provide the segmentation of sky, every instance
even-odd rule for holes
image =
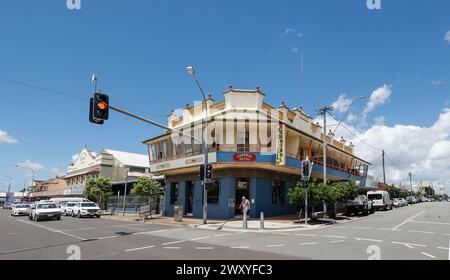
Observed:
[[[81,9],[68,10],[66,0],[2,1],[0,20],[0,174],[13,177],[13,190],[20,190],[30,178],[30,171],[13,165],[32,167],[36,172],[36,179],[47,179],[66,170],[74,155],[86,145],[96,153],[106,148],[146,154],[147,150],[141,141],[160,134],[161,130],[112,112],[105,125],[97,126],[88,122],[88,99],[93,93],[91,77],[94,72],[98,77],[100,90],[110,95],[111,102],[164,124],[170,111],[202,99],[191,76],[186,73],[186,66],[194,66],[203,88],[219,101],[228,85],[251,89],[260,86],[266,95],[265,101],[275,106],[284,101],[289,108],[302,107],[312,116],[317,117],[316,109],[326,105],[334,105],[333,117],[344,120],[336,134],[354,142],[358,155],[372,162],[371,174],[381,179],[381,149],[385,150],[388,183],[409,183],[408,173],[412,172],[414,184],[423,181],[434,181],[436,186],[450,186],[450,0],[381,0],[381,9],[368,9],[366,0],[275,1],[147,0],[124,1],[112,0],[81,0]],[[304,58],[304,91],[301,87],[301,52]],[[57,94],[23,85],[30,84],[65,93]],[[0,191],[7,189],[8,178],[0,175]]]

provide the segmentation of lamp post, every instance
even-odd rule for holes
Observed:
[[[31,170],[32,174],[32,180],[31,185],[33,185],[35,180],[35,173],[34,169],[33,169],[29,167],[21,166],[17,164],[14,166],[17,168],[21,168]]]
[[[126,202],[126,198],[127,190],[128,180],[129,168],[126,168],[125,171],[126,172],[125,177],[124,193],[123,206],[123,216],[125,216]]]
[[[0,175],[0,176],[9,178],[8,191],[7,193],[10,193],[12,185],[12,177],[7,175]]]
[[[192,66],[188,66],[186,70],[194,79],[202,95],[205,108],[205,126],[203,136],[202,138],[204,146],[204,163],[203,186],[203,194],[204,192],[203,199],[203,224],[207,224],[207,185],[206,180],[207,182],[206,173],[207,175],[208,157],[208,145],[207,141],[208,129],[208,107],[206,97],[204,92],[199,82],[196,77],[196,73],[194,68]]]

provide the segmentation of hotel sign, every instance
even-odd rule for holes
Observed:
[[[285,140],[284,142],[286,132],[285,125],[283,124],[279,124],[276,136],[276,145],[277,150],[276,157],[276,164],[282,166],[286,165],[285,164]]]
[[[236,153],[238,154],[234,154],[233,157],[234,161],[243,161],[247,162],[252,161],[256,161],[256,156],[255,154],[247,153]]]

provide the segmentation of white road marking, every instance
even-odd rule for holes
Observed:
[[[338,240],[334,241],[329,242],[331,243],[341,243],[346,241],[344,240]]]
[[[327,235],[322,235],[322,237],[327,238],[336,238],[345,239],[348,237],[341,236]]]
[[[420,253],[431,258],[435,259],[438,258],[430,254],[423,252]]]
[[[310,245],[315,245],[319,244],[316,242],[311,242],[309,243],[300,243],[301,246]]]
[[[161,246],[163,246],[175,244],[186,242],[186,240],[182,240],[178,241],[175,241],[161,244]]]
[[[189,239],[192,241],[201,240],[211,238],[211,236],[206,236],[202,237],[195,238]]]
[[[359,229],[370,230],[373,228],[367,227],[351,227],[354,229]]]
[[[426,247],[426,245],[420,244],[407,243],[403,242],[398,242],[394,241],[390,243],[394,244],[398,244],[403,245],[407,247],[412,249],[414,247]]]
[[[117,238],[117,236],[104,236],[106,237],[102,237],[94,238],[95,239],[102,240],[106,239]]]
[[[357,237],[353,239],[356,239],[354,240],[361,241],[365,241],[376,242],[381,243],[384,241],[382,240],[370,239]]]
[[[233,249],[248,249],[251,247],[249,246],[239,246],[235,247],[230,247]]]
[[[232,234],[230,233],[224,233],[226,234],[221,234],[215,235],[216,237],[227,236]]]
[[[450,225],[450,223],[437,222],[433,222],[417,221],[409,221],[413,223],[425,224],[429,224],[442,225]]]
[[[403,230],[397,229],[383,228],[378,228],[378,230],[387,231],[401,231]]]
[[[292,235],[290,233],[276,232],[271,232],[271,234],[278,235]]]
[[[173,249],[177,250],[175,249],[180,249],[180,247],[162,247],[165,249],[169,249],[169,250]]]
[[[59,233],[65,235],[81,240],[85,241],[86,240],[88,239],[78,236],[63,232],[59,230],[54,229],[52,228],[27,221],[21,220],[17,220],[20,222],[24,223],[41,228],[55,233]]]
[[[450,248],[442,247],[437,247],[437,249],[444,250],[449,250]]]
[[[348,227],[344,226],[336,226],[332,228],[341,229],[345,229]]]
[[[315,237],[318,235],[312,234],[295,234],[298,236],[304,236],[311,237]]]
[[[196,250],[212,250],[215,248],[213,247],[196,247]]]
[[[7,234],[9,235],[14,235],[16,233],[12,232],[10,233]]]
[[[396,230],[397,229],[403,225],[411,221],[415,218],[423,214],[424,212],[425,214],[425,211],[421,211],[421,212],[409,218],[403,222],[392,229],[392,230]]]
[[[435,234],[435,232],[422,231],[408,230],[408,232],[412,233],[416,233],[429,234]]]
[[[277,244],[273,245],[267,245],[265,246],[269,248],[278,247],[283,247],[286,245],[282,244]]]
[[[152,245],[150,246],[140,247],[131,249],[123,250],[126,252],[130,252],[134,251],[143,250],[151,248],[152,248],[156,247]]]

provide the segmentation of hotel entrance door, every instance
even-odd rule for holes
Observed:
[[[244,196],[248,199],[250,200],[250,178],[236,178],[235,191],[236,189],[235,196],[235,215],[238,216],[242,216],[243,212],[243,210],[238,208],[240,205],[242,201],[242,197]]]

